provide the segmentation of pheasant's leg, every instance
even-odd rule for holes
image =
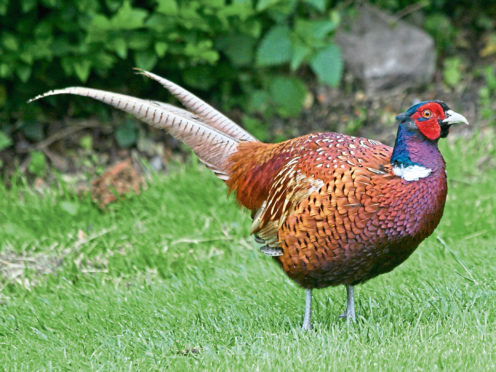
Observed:
[[[351,285],[346,285],[347,293],[347,307],[345,313],[341,314],[340,317],[343,317],[350,321],[355,322],[355,317],[354,296],[354,287]]]
[[[306,289],[305,296],[305,309],[304,318],[302,326],[303,331],[304,330],[310,330],[312,329],[311,318],[311,309],[312,293],[312,289]]]

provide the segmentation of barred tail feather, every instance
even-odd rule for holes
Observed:
[[[190,92],[178,85],[168,80],[150,72],[138,69],[135,69],[141,74],[159,83],[178,99],[185,107],[193,112],[200,117],[202,121],[214,128],[235,138],[241,141],[257,141],[257,139],[234,122],[214,108]]]
[[[227,169],[227,158],[236,151],[239,140],[208,125],[187,111],[164,103],[146,100],[121,94],[95,89],[79,87],[70,87],[68,88],[49,91],[28,101],[31,102],[49,96],[63,94],[70,94],[88,97],[102,102],[133,115],[137,118],[155,127],[166,130],[172,135],[192,148],[201,161],[219,177],[224,180],[228,180]]]

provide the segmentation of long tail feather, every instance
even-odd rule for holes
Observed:
[[[140,99],[135,97],[95,89],[79,87],[70,87],[65,89],[53,90],[40,95],[27,102],[31,102],[49,96],[63,94],[70,94],[89,97],[107,104],[133,115],[137,118],[157,128],[164,129],[193,149],[201,161],[215,173],[220,179],[227,180],[226,167],[226,161],[229,156],[236,151],[239,140],[209,126],[187,111],[164,103]]]
[[[166,79],[145,70],[135,69],[139,73],[159,83],[178,99],[185,107],[196,114],[207,124],[241,141],[257,141],[257,139],[234,122],[214,108],[190,92],[178,85]]]

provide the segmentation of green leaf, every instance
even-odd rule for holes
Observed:
[[[18,64],[20,65],[16,66],[16,73],[22,82],[27,82],[31,74],[31,66],[24,64]]]
[[[268,92],[264,90],[255,90],[249,94],[249,98],[247,104],[247,109],[251,112],[259,112],[261,113],[266,112],[268,106],[270,102],[270,97]]]
[[[106,70],[110,69],[114,64],[116,60],[115,56],[106,52],[102,50],[100,50],[100,52],[96,54],[91,56],[92,64],[94,66],[98,66],[100,70],[101,69]]]
[[[190,61],[193,63],[198,62],[202,62],[207,61],[205,62],[213,63],[217,61],[219,57],[219,55],[217,51],[213,49],[213,44],[211,40],[202,40],[198,42],[191,42],[187,43],[184,52],[186,55],[192,57]]]
[[[129,35],[127,39],[127,44],[129,49],[136,50],[143,50],[147,49],[150,45],[151,41],[148,34],[144,32],[138,32],[136,31]]]
[[[94,16],[93,16],[91,20],[91,24],[89,28],[89,35],[91,35],[93,30],[94,31],[100,31],[98,30],[104,31],[112,29],[112,25],[109,19],[102,14],[98,14]]]
[[[86,150],[89,151],[93,149],[93,137],[90,135],[84,135],[80,140],[79,142],[81,147]]]
[[[311,68],[317,76],[319,80],[333,87],[337,86],[339,83],[342,75],[343,65],[340,48],[336,45],[332,44],[321,50],[311,59],[310,64]]]
[[[461,68],[462,66],[461,59],[458,57],[453,57],[449,58],[446,58],[444,62],[443,77],[446,84],[453,88],[456,87],[462,78]]]
[[[12,141],[10,137],[2,131],[0,131],[0,151],[8,147],[12,144]]]
[[[300,42],[294,42],[293,45],[293,52],[290,65],[291,70],[294,71],[299,67],[304,60],[311,52],[311,48],[304,44]]]
[[[310,44],[315,40],[322,40],[332,31],[336,29],[337,23],[330,20],[312,20],[298,19],[295,24],[295,31],[301,39],[306,40]]]
[[[337,25],[336,23],[330,20],[316,20],[311,22],[311,30],[312,36],[316,39],[322,39],[328,35],[328,34],[336,29]]]
[[[487,65],[489,66],[485,66],[482,70],[481,73],[484,78],[488,88],[496,93],[496,72],[493,65]]]
[[[23,52],[22,52],[18,55],[21,61],[25,62],[26,64],[31,65],[33,61],[33,54],[25,51]]]
[[[282,64],[290,61],[292,53],[291,30],[286,26],[273,26],[266,34],[262,40],[257,51],[257,66],[266,66]]]
[[[307,91],[305,84],[299,79],[295,77],[280,76],[273,79],[270,83],[269,89],[271,97],[275,104],[277,105],[276,108],[280,115],[287,117],[293,117],[299,114],[303,106]]]
[[[237,16],[244,24],[248,18],[255,14],[253,7],[252,1],[242,1],[240,2],[234,2],[228,5],[226,3],[222,8],[218,9],[217,15],[223,18],[227,18],[233,16]]]
[[[223,8],[225,5],[226,0],[208,0],[206,3],[208,4],[208,8],[205,9],[208,9],[217,11],[219,9]]]
[[[0,2],[0,15],[3,16],[7,13],[9,2],[9,0],[3,0],[1,1]]]
[[[22,0],[22,12],[25,13],[29,12],[31,10],[36,6],[37,0]]]
[[[121,37],[115,39],[114,40],[111,46],[116,53],[121,59],[125,59],[127,56],[127,45],[125,40]]]
[[[2,42],[3,46],[8,50],[13,51],[18,51],[19,47],[18,41],[16,37],[12,34],[8,33],[6,33],[3,35]]]
[[[137,129],[132,121],[126,121],[118,127],[114,134],[114,136],[118,144],[122,148],[126,148],[134,145],[137,141]]]
[[[135,54],[135,61],[136,67],[138,67],[145,70],[151,70],[156,64],[158,60],[158,59],[154,52],[149,50],[145,50],[143,51],[137,51]]]
[[[168,48],[168,44],[167,43],[162,41],[159,41],[155,43],[155,51],[158,56],[158,57],[163,58]]]
[[[72,75],[74,69],[73,67],[73,63],[72,58],[68,57],[64,57],[61,59],[61,63],[62,69],[63,69],[66,76],[68,76]]]
[[[49,8],[54,8],[57,4],[57,0],[41,0],[41,4]]]
[[[174,16],[178,14],[178,8],[177,4],[175,0],[158,0],[158,6],[156,10],[158,12],[163,14],[168,15]]]
[[[322,12],[326,9],[326,0],[303,0],[304,3],[309,5],[318,10]]]
[[[276,2],[278,3],[273,5],[267,10],[267,14],[275,24],[281,24],[287,21],[291,16],[295,14],[296,10],[295,10],[297,3],[298,5],[299,0],[284,0]]]
[[[38,151],[33,151],[31,154],[31,159],[29,164],[28,167],[29,172],[39,177],[42,177],[45,173],[47,168],[46,159],[45,155],[42,152]]]
[[[256,10],[259,12],[261,12],[281,2],[281,0],[259,0],[257,3]]]
[[[91,62],[87,60],[75,60],[74,63],[74,70],[79,79],[83,82],[86,82],[88,78],[90,72]]]
[[[254,48],[256,40],[248,35],[238,34],[224,36],[219,38],[217,42],[217,46],[221,51],[227,55],[234,65],[241,66],[245,66],[251,64],[253,60]]]
[[[253,18],[252,18],[245,20],[247,21],[240,24],[238,25],[240,33],[242,33],[250,36],[254,38],[259,39],[261,34],[262,34],[262,23],[259,19]]]
[[[112,12],[116,12],[122,4],[122,0],[105,0],[105,4]]]
[[[111,19],[111,23],[115,29],[130,30],[140,28],[144,26],[144,21],[148,14],[146,10],[138,8],[132,8],[132,7],[129,1],[125,1],[124,3],[115,16]]]
[[[1,65],[0,63],[0,77],[7,77],[12,71],[11,67],[7,64],[6,63],[2,63]]]

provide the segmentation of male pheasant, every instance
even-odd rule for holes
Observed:
[[[450,109],[442,101],[428,101],[415,104],[396,118],[399,125],[394,149],[370,139],[329,132],[314,133],[276,144],[262,143],[222,114],[183,88],[150,72],[141,71],[142,74],[160,83],[174,95],[189,111],[167,104],[89,88],[73,87],[48,92],[33,99],[60,94],[72,94],[90,97],[132,114],[150,125],[164,129],[191,147],[202,162],[227,184],[229,191],[234,193],[239,203],[253,212],[252,232],[258,241],[264,244],[261,251],[275,258],[287,275],[307,290],[303,329],[311,329],[311,289],[344,284],[347,288],[347,308],[344,316],[355,320],[353,286],[390,271],[405,260],[425,238],[431,234],[440,221],[443,212],[447,191],[445,164],[437,146],[438,138],[447,137],[451,124],[468,123],[466,118]]]

